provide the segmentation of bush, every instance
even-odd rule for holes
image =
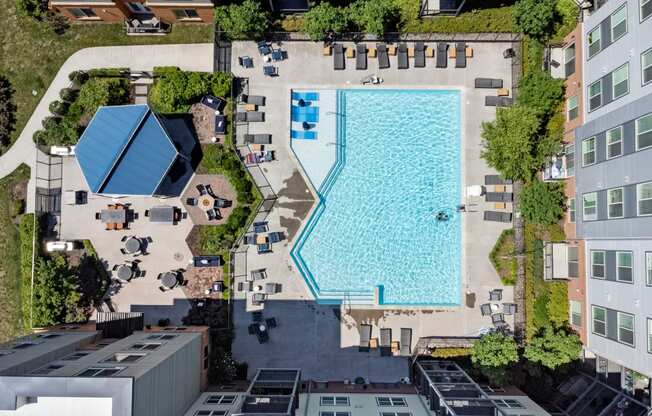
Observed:
[[[79,92],[76,90],[69,88],[65,88],[61,90],[60,91],[59,95],[62,101],[69,103],[73,103],[77,98]],[[81,78],[82,80],[84,78],[81,74],[78,79],[81,83],[86,82],[86,81],[81,82]]]
[[[54,12],[48,11],[45,14],[44,19],[45,21],[53,32],[58,35],[63,35],[70,27],[69,21],[66,17]]]
[[[182,71],[174,67],[160,67],[155,69],[156,81],[150,90],[149,99],[150,104],[155,111],[163,113],[184,113],[188,111],[191,104],[199,101],[202,96],[211,93],[218,96],[229,96],[232,79],[231,74],[218,72],[210,73]]]
[[[439,358],[447,358],[469,356],[473,353],[471,348],[436,348],[431,354],[432,357]]]
[[[540,364],[552,370],[564,365],[568,364],[579,359],[582,348],[582,344],[577,334],[571,333],[564,329],[553,330],[550,326],[542,331],[530,340],[524,351],[524,357],[532,362]]]
[[[240,4],[231,4],[227,6],[220,6],[215,8],[214,16],[217,25],[230,39],[246,39],[251,38],[256,39],[261,38],[267,28],[269,23],[267,14],[263,9],[260,1],[249,0],[245,0]]]
[[[569,309],[568,290],[568,286],[566,282],[552,282],[547,283],[549,291],[549,300],[547,306],[547,311],[550,322],[557,328],[567,326],[569,319]]]
[[[350,17],[353,21],[362,31],[380,36],[389,30],[395,29],[397,21],[398,11],[396,6],[393,0],[357,0],[350,5]]]
[[[16,6],[17,12],[22,15],[40,19],[44,17],[47,10],[47,1],[43,0],[16,0]]]
[[[516,26],[524,33],[536,39],[543,40],[552,35],[554,24],[556,0],[520,0],[515,4],[514,15],[514,21]]]
[[[348,24],[348,18],[344,10],[329,3],[323,2],[309,10],[304,16],[303,23],[303,30],[308,33],[311,39],[316,41],[324,39],[327,32],[331,31],[337,33],[343,32],[346,28]]]
[[[26,328],[31,329],[27,323],[31,312],[30,308],[32,303],[31,294],[31,290],[26,289],[31,287],[32,263],[34,253],[33,248],[33,238],[35,237],[37,242],[40,241],[39,232],[39,227],[36,228],[36,234],[34,231],[34,214],[26,214],[21,217],[19,227],[20,249],[20,264],[21,284],[24,289],[21,290],[21,299],[22,313]],[[35,257],[38,258],[38,251]]]
[[[563,102],[565,90],[563,79],[553,79],[550,74],[539,69],[529,71],[519,82],[519,88],[518,103],[528,107],[533,110],[542,119],[547,121],[559,108],[559,104]]]
[[[70,73],[68,77],[71,82],[77,87],[79,87],[89,79],[89,75],[88,73],[84,71],[78,70],[79,71],[74,71]]]
[[[88,71],[88,75],[92,78],[100,78],[104,77],[123,78],[130,73],[130,68],[93,68]]]
[[[51,112],[57,116],[65,116],[69,107],[69,103],[65,102],[57,101],[52,101],[54,102],[50,103],[49,108],[50,112]]]
[[[509,367],[518,361],[518,356],[517,345],[513,338],[504,335],[498,332],[492,332],[481,337],[473,346],[472,351],[471,360],[488,379],[493,385],[503,385],[506,381],[506,372]]]
[[[224,174],[235,189],[237,194],[237,201],[242,204],[248,204],[253,202],[254,198],[252,191],[253,186],[236,154],[229,148],[220,144],[205,147],[204,156],[202,162],[205,169],[211,174]]]
[[[9,81],[6,77],[0,75],[0,147],[9,144],[11,135],[15,127],[15,117],[16,107],[12,100],[13,96],[13,90]]]
[[[199,248],[204,255],[214,255],[219,254],[230,249],[237,238],[244,230],[248,218],[251,213],[251,209],[247,206],[237,206],[231,212],[226,223],[215,226],[209,226],[201,227],[199,239]]]
[[[91,116],[102,106],[125,104],[129,102],[130,95],[129,88],[129,81],[123,78],[92,78],[82,85],[79,91],[79,95],[71,107],[76,107],[82,115]]]
[[[525,185],[522,190],[520,200],[520,209],[521,213],[526,220],[534,224],[547,225],[556,223],[564,215],[565,203],[564,184],[555,182],[543,182],[535,180]]]
[[[230,73],[222,72],[214,72],[213,75],[211,85],[213,95],[217,97],[226,97],[230,96],[232,84],[232,76]]]

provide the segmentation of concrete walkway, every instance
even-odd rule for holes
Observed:
[[[31,167],[31,178],[28,187],[27,210],[32,213],[34,206],[35,195],[36,159],[36,147],[32,139],[33,134],[42,127],[42,120],[50,115],[49,104],[53,101],[59,99],[60,90],[71,85],[67,75],[76,70],[86,70],[96,68],[129,68],[133,71],[150,71],[156,66],[177,66],[184,70],[213,72],[213,43],[205,44],[163,45],[146,45],[103,47],[82,49],[71,55],[61,67],[37,106],[17,140],[7,152],[0,157],[0,178],[4,177],[13,172],[22,162]]]

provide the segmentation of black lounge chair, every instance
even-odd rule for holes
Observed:
[[[244,137],[244,143],[247,144],[271,144],[271,138],[272,138],[271,134],[245,134]]]
[[[513,105],[513,98],[509,97],[492,96],[488,96],[486,97],[485,98],[485,106],[500,107],[508,107]]]
[[[503,290],[501,289],[494,289],[490,291],[489,296],[489,300],[492,301],[498,301],[502,300],[502,294]]]
[[[262,96],[258,96],[252,95],[242,94],[241,97],[242,102],[248,104],[253,104],[259,106],[265,106],[266,97]]]
[[[485,195],[485,201],[488,202],[512,202],[513,200],[513,193],[503,192],[487,192]]]
[[[448,60],[447,53],[449,45],[446,43],[438,43],[437,45],[436,56],[436,67],[439,68],[446,68]]]
[[[401,328],[400,345],[400,355],[407,356],[411,355],[412,330],[411,328]]]
[[[340,44],[335,44],[333,48],[333,55],[334,69],[337,70],[344,70],[345,68],[345,64],[344,49],[342,45]]]
[[[475,81],[475,88],[479,88],[498,89],[503,88],[503,80],[501,79],[485,78],[476,78]]]
[[[508,223],[512,222],[512,214],[507,212],[489,211],[484,211],[484,220],[486,221],[501,222]]]
[[[219,197],[215,197],[214,206],[216,208],[225,208],[229,206],[230,205],[228,200]]]
[[[367,51],[366,44],[361,43],[356,45],[356,69],[359,70],[366,70],[367,68]]]
[[[391,349],[391,328],[385,328],[380,330],[380,342],[379,346],[380,350],[380,356],[392,356]]]
[[[492,314],[491,305],[488,303],[481,305],[480,308],[482,316],[488,316]]]
[[[236,114],[236,122],[265,122],[265,113],[257,111],[251,111],[249,112],[240,112]]]
[[[367,324],[362,324],[360,327],[360,337],[359,352],[369,352],[370,348],[370,342],[371,338],[372,326]]]
[[[459,42],[455,44],[456,52],[456,56],[455,67],[458,68],[466,68],[466,43],[464,42]]]
[[[406,43],[402,43],[398,45],[397,52],[397,57],[398,69],[408,69],[409,65],[408,52]]]
[[[421,68],[425,67],[425,46],[424,42],[420,41],[416,42],[415,41],[414,52],[414,67],[417,68]]]
[[[507,185],[512,184],[512,180],[510,179],[504,179],[498,175],[485,175],[485,185]]]
[[[187,198],[186,200],[186,204],[190,206],[196,206],[197,204],[197,199],[195,198]]]
[[[205,211],[208,221],[212,221],[217,219],[217,217],[214,210],[212,209]]]
[[[281,232],[272,232],[268,234],[268,236],[269,242],[273,244],[273,243],[277,243],[281,241],[285,238],[284,234]]]
[[[503,313],[506,315],[512,315],[516,313],[517,311],[517,304],[513,303],[503,303]]]
[[[377,45],[377,55],[379,67],[379,69],[385,69],[390,67],[390,65],[388,53],[386,44],[382,43],[378,44]]]

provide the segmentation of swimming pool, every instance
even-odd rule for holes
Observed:
[[[320,201],[292,250],[294,260],[317,299],[323,303],[334,303],[349,300],[353,303],[371,303],[375,287],[380,287],[380,303],[385,304],[410,305],[456,305],[460,303],[461,249],[461,218],[455,208],[461,202],[460,134],[460,92],[453,90],[338,90],[337,95],[337,125],[336,162],[318,190]],[[449,216],[448,221],[437,221],[437,214],[444,210]]]

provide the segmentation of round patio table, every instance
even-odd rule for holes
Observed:
[[[131,237],[126,240],[125,245],[125,250],[129,253],[131,254],[135,253],[139,251],[141,247],[141,243],[138,239],[134,237]]]
[[[214,198],[207,194],[199,197],[198,198],[198,206],[204,209],[209,209],[213,208],[214,202]]]
[[[176,274],[172,272],[167,272],[162,276],[161,281],[162,285],[166,287],[171,289],[175,287],[178,282],[178,279]]]
[[[262,323],[259,327],[259,330],[262,332],[266,331],[266,326],[263,324]]]
[[[129,281],[133,275],[133,271],[131,266],[127,264],[123,264],[118,267],[117,272],[117,277],[121,280],[125,281]]]

